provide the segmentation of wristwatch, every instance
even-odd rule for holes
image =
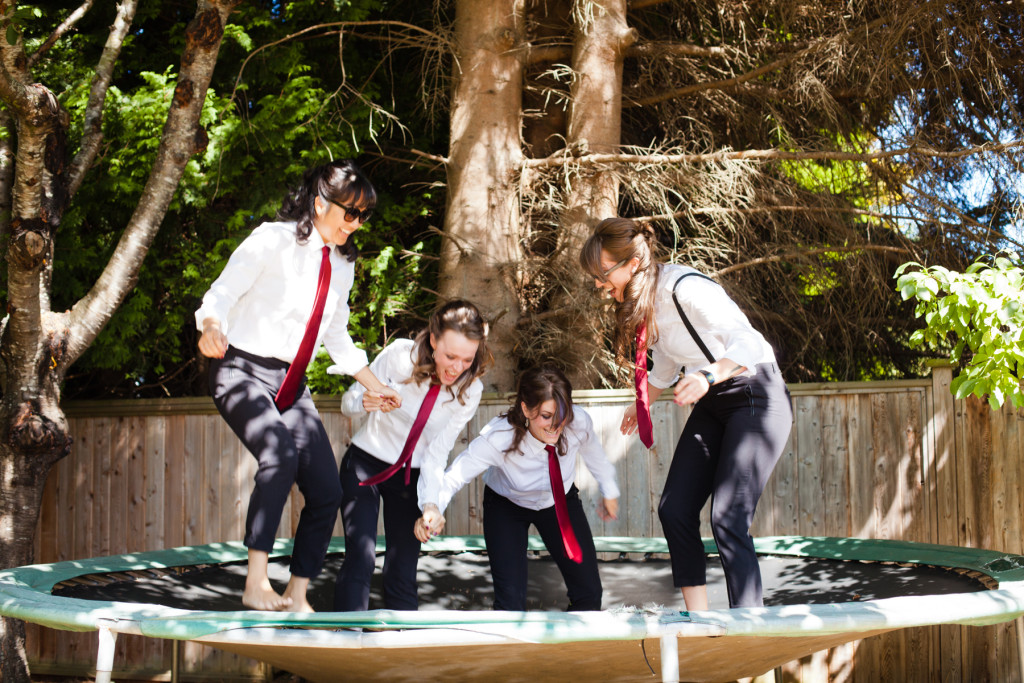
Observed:
[[[696,371],[703,375],[707,381],[709,386],[713,385],[715,381],[714,375],[710,372],[704,369]]]

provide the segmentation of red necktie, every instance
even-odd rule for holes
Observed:
[[[392,465],[380,473],[360,482],[361,486],[376,485],[386,480],[394,474],[405,465],[405,484],[409,486],[411,471],[410,463],[418,439],[427,421],[440,390],[440,384],[431,384],[416,416],[411,430],[408,435],[398,460]]]
[[[324,246],[322,252],[322,259],[319,273],[317,290],[312,312],[308,320],[299,349],[293,361],[287,370],[285,378],[274,399],[279,411],[283,411],[292,405],[296,397],[298,386],[304,377],[306,368],[310,360],[317,339],[331,276],[330,253],[330,247]]]
[[[653,428],[650,413],[650,405],[647,381],[647,367],[646,324],[642,323],[637,327],[635,374],[637,423],[640,438],[646,448],[650,448],[653,444]]]
[[[574,533],[569,517],[568,508],[557,454],[554,445],[547,445],[549,475],[557,522],[562,536],[563,544],[567,557],[577,563],[582,563],[582,552]]]

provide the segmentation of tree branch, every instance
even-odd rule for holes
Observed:
[[[903,254],[911,253],[910,248],[867,244],[839,247],[826,247],[822,248],[797,250],[775,255],[757,258],[723,268],[713,272],[712,275],[720,276],[759,265],[789,260],[800,257],[814,256],[829,253],[845,253],[857,251],[870,251]]]
[[[742,52],[735,48],[701,46],[692,44],[663,41],[649,41],[634,45],[627,50],[626,55],[633,57],[654,57],[666,55],[675,55],[705,58],[726,58],[739,56]]]
[[[848,207],[783,206],[779,205],[769,205],[756,207],[699,207],[678,211],[673,213],[639,217],[630,217],[635,223],[646,223],[661,220],[668,220],[693,215],[734,214],[751,214],[781,212],[806,213],[844,213],[889,220],[909,220],[919,222],[931,222],[933,218],[920,218],[913,216],[904,216]]]
[[[395,26],[423,33],[442,44],[449,44],[447,40],[439,34],[406,22],[382,20],[380,21],[346,22],[333,22],[309,26],[302,30],[261,46],[252,51],[246,58],[239,69],[232,95],[233,98],[238,88],[245,69],[251,59],[264,50],[309,34],[310,32],[326,28],[334,28],[343,29],[347,27],[372,26]],[[323,35],[332,35],[336,32],[332,31]]]
[[[74,196],[80,187],[87,172],[98,154],[103,137],[102,126],[105,98],[112,78],[112,74],[137,7],[138,0],[124,0],[117,8],[117,14],[96,68],[84,117],[83,134],[80,148],[72,162],[68,182],[68,199]]]
[[[450,160],[446,157],[440,156],[424,152],[414,149],[410,149],[411,153],[429,160],[442,164],[448,164]]]
[[[620,164],[695,164],[742,160],[790,160],[871,161],[909,155],[919,155],[940,158],[960,158],[983,153],[1004,151],[1024,146],[1024,140],[1015,140],[1003,143],[989,143],[959,150],[944,151],[920,145],[892,150],[862,153],[831,151],[794,152],[772,149],[751,150],[685,154],[593,154],[573,157],[570,150],[562,150],[557,154],[539,159],[527,159],[522,162],[522,168],[548,168],[562,166],[569,163],[581,165]]]
[[[187,27],[180,71],[155,161],[137,207],[105,269],[90,291],[74,305],[68,318],[68,348],[61,362],[61,374],[85,351],[135,284],[144,258],[161,224],[189,158],[206,145],[206,134],[198,123],[223,37],[225,23],[238,0],[198,0],[196,14]]]
[[[668,0],[632,0],[628,4],[628,10],[631,11],[641,9],[670,1]]]
[[[0,128],[4,129],[6,134],[0,142],[0,242],[5,244],[9,233],[12,210],[12,200],[14,180],[15,160],[14,143],[16,139],[16,132],[15,123],[8,110],[0,107]]]
[[[622,107],[632,107],[649,105],[707,90],[723,90],[732,88],[788,65],[807,54],[817,51],[824,45],[837,39],[838,36],[830,36],[814,41],[805,48],[757,68],[744,74],[723,80],[693,84],[631,102],[624,102]],[[881,17],[848,32],[844,36],[858,34],[866,34],[889,21],[889,17]]]
[[[34,66],[43,55],[92,8],[94,0],[84,0],[82,4],[70,14],[68,18],[57,27],[53,32],[40,46],[32,55],[28,56],[28,67]]]

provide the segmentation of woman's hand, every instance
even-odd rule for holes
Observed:
[[[199,351],[205,356],[211,358],[223,358],[228,348],[228,338],[221,332],[220,323],[212,318],[204,319],[203,332],[198,342]]]
[[[414,528],[414,534],[419,541],[424,543],[428,541],[433,537],[441,533],[445,525],[445,519],[435,504],[429,503],[424,507],[422,516],[416,520]]]
[[[362,396],[362,405],[364,410],[368,413],[379,410],[382,412],[387,412],[393,409],[392,404],[384,398],[383,393],[376,391],[365,390]]]
[[[618,498],[612,499],[604,498],[598,507],[597,511],[599,518],[605,521],[618,520]]]
[[[707,379],[701,373],[691,373],[684,376],[674,387],[674,401],[677,405],[684,406],[694,403],[706,395],[710,387]]]
[[[400,407],[402,403],[402,397],[396,390],[390,387],[384,386],[379,392],[375,392],[378,396],[380,400],[379,410],[384,414]]]
[[[620,428],[620,430],[623,435],[630,435],[636,432],[638,428],[637,419],[637,411],[636,404],[634,403],[625,409]]]
[[[365,366],[352,375],[365,389],[363,400],[363,407],[368,413],[378,409],[384,414],[401,406],[402,399],[399,393],[393,388],[386,385],[375,376],[368,366]]]

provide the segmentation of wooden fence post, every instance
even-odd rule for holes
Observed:
[[[958,490],[958,471],[961,465],[956,430],[955,400],[951,388],[953,366],[951,362],[943,360],[929,361],[932,382],[928,433],[932,444],[931,478],[935,488],[930,497],[929,512],[934,511],[935,517],[931,526],[936,544],[960,545]],[[964,628],[955,626],[940,626],[939,630],[938,665],[943,680],[962,680],[963,674],[962,640]]]

